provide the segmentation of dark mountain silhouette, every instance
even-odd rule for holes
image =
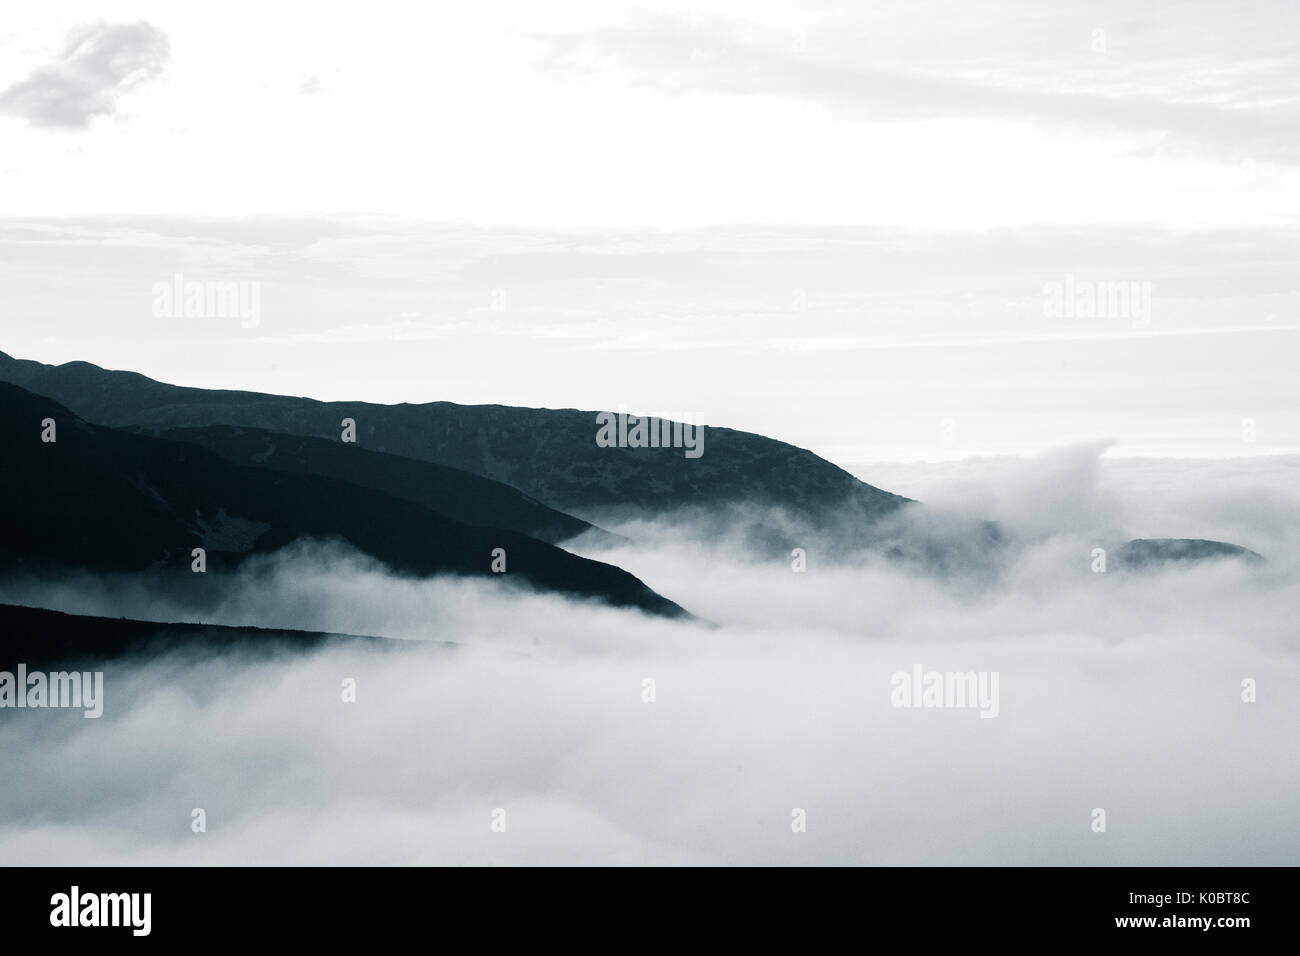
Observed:
[[[166,623],[70,614],[57,611],[0,603],[0,669],[12,670],[19,661],[34,669],[54,664],[82,664],[137,655],[153,655],[181,649],[218,653],[239,649],[262,654],[319,647],[327,643],[347,643],[377,647],[407,647],[424,642],[401,641],[387,638],[291,630],[184,623]],[[436,646],[452,646],[440,641]]]
[[[512,530],[554,544],[595,529],[591,524],[546,506],[510,486],[462,470],[372,450],[332,439],[302,437],[237,426],[212,426],[200,428],[172,428],[151,425],[130,427],[129,431],[200,445],[234,463],[261,467],[276,471],[325,476],[386,493],[415,503],[466,524]]]
[[[0,355],[0,378],[55,399],[89,421],[111,426],[154,425],[177,427],[236,426],[338,441],[342,418],[355,419],[359,447],[456,468],[505,483],[554,508],[588,518],[610,507],[641,514],[686,506],[738,503],[782,507],[795,516],[825,525],[843,526],[889,513],[909,499],[877,489],[809,451],[762,436],[725,428],[706,427],[703,456],[689,460],[680,448],[613,448],[596,445],[596,412],[447,403],[383,405],[363,402],[331,402],[250,392],[201,389],[164,384],[133,372],[111,371],[81,361],[52,366]]]
[[[342,418],[355,420],[360,450],[374,451],[467,472],[508,485],[552,509],[592,518],[648,515],[678,509],[721,516],[723,505],[781,509],[781,518],[758,517],[744,532],[750,547],[780,557],[803,542],[791,528],[803,526],[820,531],[833,548],[851,556],[864,546],[916,567],[944,574],[980,566],[994,574],[1008,540],[994,522],[972,522],[961,536],[917,534],[925,524],[905,520],[920,504],[871,486],[807,450],[758,435],[722,428],[706,427],[703,456],[688,460],[680,448],[603,448],[596,445],[597,413],[490,405],[467,406],[444,402],[386,405],[358,402],[329,402],[251,392],[202,389],[164,384],[132,372],[107,370],[83,361],[53,366],[0,354],[0,378],[49,396],[95,423],[179,437],[213,447],[234,461],[253,461],[268,449],[264,439],[257,453],[232,429],[251,429],[319,440],[338,446]],[[451,513],[453,496],[440,497],[419,491],[420,476],[403,465],[389,477],[361,466],[347,473],[340,458],[314,453],[326,446],[313,443],[285,450],[274,467],[351,480],[437,509],[439,501],[456,520],[467,521],[461,512]],[[1134,567],[1156,561],[1218,558],[1237,545],[1166,539],[1159,546],[1136,542],[1125,561]],[[476,521],[483,510],[468,502]],[[511,521],[533,520],[512,512]]]
[[[622,569],[582,558],[514,531],[469,526],[392,495],[329,478],[236,465],[200,446],[88,424],[55,401],[0,382],[0,569],[38,574],[79,567],[101,571],[175,570],[178,576],[191,577],[191,550],[205,547],[209,571],[229,569],[251,554],[271,552],[302,538],[340,539],[403,574],[453,573],[524,581],[540,588],[668,615],[685,613]],[[492,551],[505,549],[507,573],[491,574]],[[43,420],[56,422],[56,442],[42,442]]]

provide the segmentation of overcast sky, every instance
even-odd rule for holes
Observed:
[[[319,4],[117,2],[8,5],[0,16],[5,200],[11,212],[77,214],[95,211],[175,213],[384,212],[509,224],[610,226],[774,222],[982,226],[1032,222],[1290,223],[1297,210],[1297,45],[1300,11],[1292,2],[964,3],[581,2],[441,4],[369,3],[362,24],[351,9]]]
[[[1030,451],[1077,440],[1116,438],[1118,452],[1221,455],[1300,450],[1296,223],[1300,208],[1300,8],[1293,3],[727,3],[367,4],[366,18],[313,4],[52,3],[0,11],[0,258],[4,352],[47,361],[88,360],[182,383],[389,401],[436,400],[683,411],[790,440],[844,462]],[[150,313],[152,285],[179,273],[192,280],[260,282],[262,319],[255,329],[219,319],[161,320]],[[1048,317],[1045,287],[1067,281],[1140,283],[1151,293],[1149,316]]]

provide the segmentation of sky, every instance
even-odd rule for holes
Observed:
[[[1052,4],[1051,8],[1015,3],[595,3],[370,4],[364,28],[345,7],[234,2],[211,8],[157,2],[56,3],[7,8],[2,19],[5,202],[13,212],[71,214],[106,212],[234,214],[368,212],[502,224],[675,227],[756,221],[983,227],[1031,222],[1291,223],[1296,212],[1296,8],[1288,3]],[[23,88],[41,71],[58,82]]]
[[[0,349],[24,359],[90,361],[180,383],[379,401],[495,402],[536,406],[690,411],[706,421],[772,434],[842,462],[1026,454],[1069,442],[1114,439],[1111,454],[1230,456],[1300,451],[1296,222],[1300,207],[1296,6],[1286,3],[1213,4],[819,3],[369,5],[365,29],[343,9],[296,4],[57,3],[0,12]],[[159,318],[152,310],[154,287],[179,275],[188,281],[256,283],[261,308],[255,328],[221,317]],[[1053,314],[1050,289],[1121,284],[1135,296],[1126,308]]]

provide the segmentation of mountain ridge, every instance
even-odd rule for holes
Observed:
[[[689,460],[679,448],[603,448],[596,445],[596,411],[459,404],[444,401],[391,405],[363,402],[334,402],[257,392],[201,389],[158,382],[135,372],[109,370],[81,361],[53,366],[0,354],[0,378],[56,399],[87,420],[114,427],[138,426],[201,427],[216,425],[250,427],[304,437],[336,439],[343,417],[355,419],[359,446],[463,470],[509,485],[547,506],[591,521],[601,509],[629,507],[653,511],[695,504],[712,505],[729,502],[782,506],[822,522],[852,518],[870,519],[893,511],[910,500],[874,487],[809,451],[771,438],[727,428],[706,426],[703,456]]]
[[[105,571],[143,571],[169,567],[188,580],[193,549],[204,548],[212,571],[238,566],[248,555],[270,553],[302,539],[340,539],[400,573],[420,575],[451,573],[510,581],[520,579],[539,588],[671,616],[686,612],[622,569],[575,555],[514,531],[468,525],[387,493],[312,474],[293,474],[234,464],[201,446],[90,424],[49,398],[0,381],[0,570],[45,573],[56,568],[87,568]],[[506,574],[493,574],[490,566],[496,549],[504,549]],[[42,441],[43,421],[55,420],[55,442]]]
[[[688,460],[679,448],[599,448],[595,412],[496,405],[461,405],[444,401],[390,405],[362,402],[336,402],[239,390],[211,390],[161,383],[136,372],[109,370],[82,360],[53,366],[0,354],[0,377],[90,409],[102,424],[135,431],[203,439],[214,445],[228,444],[230,432],[245,429],[290,436],[295,441],[336,445],[342,417],[355,419],[361,449],[466,473],[504,485],[536,503],[575,520],[647,516],[678,509],[717,509],[719,505],[775,507],[825,534],[848,555],[867,545],[892,558],[942,573],[964,566],[971,556],[998,554],[1009,541],[994,522],[971,521],[953,555],[954,541],[915,535],[926,524],[894,521],[921,503],[878,489],[810,451],[759,435],[705,425],[704,455]],[[1177,560],[1260,556],[1235,544],[1169,538],[1149,544],[1139,539],[1125,547],[1122,564],[1135,569]],[[800,542],[783,519],[758,518],[745,533],[750,544],[779,558]]]
[[[331,477],[402,498],[466,524],[514,530],[554,545],[585,533],[607,534],[588,522],[549,507],[503,483],[454,468],[346,444],[336,439],[313,438],[236,425],[216,425],[186,428],[151,425],[124,426],[124,431],[199,445],[236,464],[252,465],[277,471]]]
[[[141,654],[152,655],[180,649],[215,651],[242,647],[261,654],[272,653],[278,648],[300,650],[331,644],[350,644],[387,648],[412,645],[455,646],[450,642],[405,641],[379,636],[238,625],[223,625],[189,622],[160,622],[82,614],[0,602],[0,667],[20,662],[32,665],[109,660]]]

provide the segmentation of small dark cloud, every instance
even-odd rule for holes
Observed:
[[[30,125],[43,128],[86,129],[97,116],[113,115],[121,96],[158,76],[170,58],[170,44],[166,33],[142,20],[136,23],[116,24],[101,22],[85,24],[69,32],[64,49],[56,60],[38,68],[0,93],[0,111],[26,120]]]

